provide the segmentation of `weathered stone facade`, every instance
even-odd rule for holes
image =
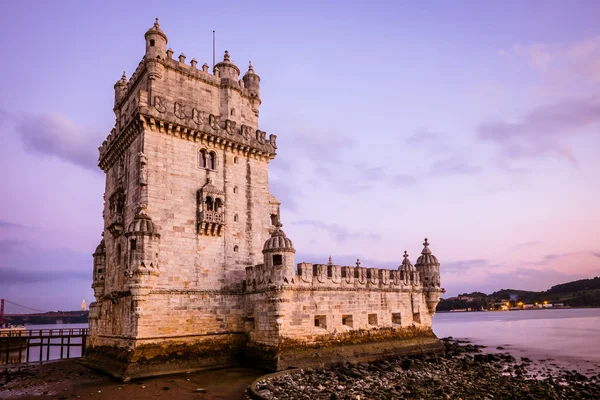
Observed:
[[[342,266],[330,264],[295,264],[293,244],[281,230],[279,203],[268,191],[268,164],[276,155],[276,137],[259,130],[260,79],[251,66],[243,77],[227,53],[210,74],[208,64],[199,69],[194,58],[188,66],[182,53],[175,61],[172,50],[166,48],[167,38],[157,22],[146,34],[146,54],[129,80],[124,75],[115,85],[115,127],[100,148],[99,166],[106,174],[103,239],[94,254],[93,286],[96,301],[90,304],[90,335],[84,363],[125,379],[206,368],[224,367],[244,362],[277,370],[297,366],[330,364],[344,360],[362,360],[440,347],[430,325],[441,292],[438,260],[429,252],[428,242],[414,267],[406,256],[398,270]]]

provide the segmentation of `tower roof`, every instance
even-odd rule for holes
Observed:
[[[240,73],[240,69],[230,60],[230,56],[229,52],[225,49],[224,57],[223,61],[220,62],[215,65],[215,68],[217,68],[222,71],[224,67],[230,67],[236,70],[237,72],[238,77]]]
[[[415,266],[436,265],[440,266],[439,265],[438,259],[434,256],[428,246],[429,246],[428,240],[426,237],[423,244],[424,247],[422,251],[421,255],[417,260]]]
[[[409,256],[406,250],[405,249],[403,257],[405,257],[404,258],[400,267],[398,268],[402,271],[407,272],[415,271],[415,267],[412,264],[409,259]]]
[[[158,20],[158,18],[157,17],[154,24],[145,34],[145,38],[149,37],[148,36],[148,35],[155,34],[162,36],[167,43],[167,37],[165,33],[164,33],[160,27]]]
[[[263,252],[266,251],[272,252],[279,251],[288,251],[295,252],[292,241],[287,237],[281,228],[283,224],[278,224],[268,240],[264,243]]]
[[[143,209],[138,212],[138,213],[130,224],[128,230],[128,234],[142,234],[151,235],[156,233],[156,227],[150,216],[149,217]]]

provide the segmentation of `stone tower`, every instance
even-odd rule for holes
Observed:
[[[279,219],[279,203],[268,191],[268,164],[276,155],[276,137],[259,130],[260,79],[251,65],[243,77],[227,51],[212,73],[206,64],[199,70],[195,58],[188,65],[184,54],[173,60],[173,51],[167,48],[168,39],[157,21],[145,34],[145,54],[134,73],[127,79],[125,74],[115,83],[115,126],[99,149],[99,166],[106,174],[103,239],[94,254],[94,282],[95,302],[90,305],[90,337],[86,362],[121,377],[132,377],[151,374],[156,365],[144,365],[140,355],[152,352],[163,354],[183,353],[184,357],[170,367],[172,371],[231,364],[235,346],[245,339],[241,292],[246,267],[263,262],[263,246]]]
[[[227,51],[211,73],[206,63],[198,70],[195,58],[187,65],[184,53],[174,59],[166,37],[157,20],[145,35],[145,54],[129,80],[125,73],[114,85],[115,126],[99,149],[99,167],[106,173],[102,239],[93,255],[93,286],[95,299],[89,308],[90,333],[83,362],[125,380],[154,375],[232,366],[242,362],[275,370],[367,360],[425,351],[437,351],[443,348],[432,330],[432,320],[441,292],[438,259],[430,253],[428,240],[414,267],[405,251],[404,260],[397,270],[370,267],[334,265],[330,257],[328,264],[295,263],[295,246],[282,230],[279,201],[269,193],[268,164],[276,155],[276,137],[258,129],[260,80],[251,63],[243,76]]]

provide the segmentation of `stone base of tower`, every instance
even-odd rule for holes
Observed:
[[[224,334],[178,338],[165,338],[149,340],[106,339],[98,338],[87,346],[86,353],[81,362],[88,367],[110,375],[124,381],[140,378],[204,370],[225,368],[239,365],[247,338],[244,333]]]
[[[324,337],[320,340],[309,344],[300,340],[283,339],[278,346],[271,346],[258,343],[247,343],[244,355],[244,363],[248,366],[276,371],[294,368],[325,367],[347,362],[365,362],[394,357],[431,352],[440,352],[444,350],[443,345],[430,328],[407,328],[401,329],[384,328],[376,330],[355,331],[333,337]]]

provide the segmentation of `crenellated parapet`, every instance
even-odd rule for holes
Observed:
[[[293,288],[338,289],[367,289],[396,290],[400,289],[411,290],[420,290],[422,287],[419,272],[415,271],[407,272],[399,270],[372,268],[367,268],[359,266],[346,266],[327,264],[298,263],[294,277],[286,282],[278,279],[278,271],[276,267],[263,264],[250,267],[246,267],[246,278],[245,283],[246,291],[259,291],[275,286],[285,286]]]

